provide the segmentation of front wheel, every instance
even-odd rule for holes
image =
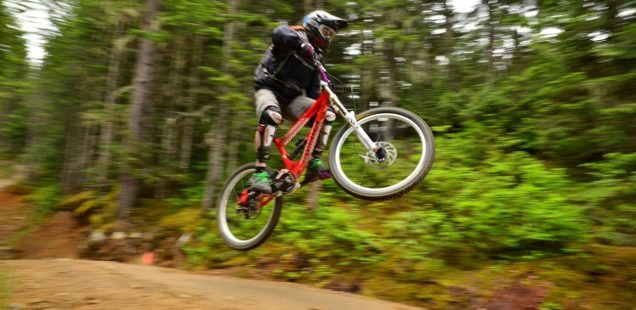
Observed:
[[[255,195],[250,199],[241,196],[248,194],[248,181],[250,177],[256,170],[255,164],[246,164],[236,170],[223,187],[217,203],[217,225],[221,236],[225,243],[230,247],[239,250],[249,250],[259,246],[268,239],[278,223],[281,212],[283,201],[282,197],[274,198],[275,202],[264,203],[262,202],[272,198],[270,195]]]
[[[391,107],[385,107],[365,111],[355,117],[360,126],[374,142],[374,150],[368,151],[358,139],[353,128],[349,126],[341,129],[333,139],[329,154],[329,162],[334,181],[346,192],[358,198],[369,200],[381,200],[399,197],[410,191],[423,180],[429,171],[433,163],[435,148],[433,135],[427,124],[417,115],[407,110]]]

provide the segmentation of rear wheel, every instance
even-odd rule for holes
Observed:
[[[356,118],[361,127],[369,136],[375,144],[375,150],[368,152],[357,137],[352,127],[344,127],[334,137],[330,148],[329,157],[330,168],[335,182],[346,192],[358,198],[369,200],[384,200],[398,197],[410,191],[419,184],[429,171],[433,163],[435,146],[432,132],[426,123],[417,115],[409,111],[398,108],[388,107],[369,110],[359,114]]]
[[[282,208],[283,201],[282,197],[274,198],[274,201],[262,206],[260,202],[270,197],[270,195],[257,195],[246,204],[241,204],[241,195],[246,195],[248,191],[248,181],[251,176],[256,170],[254,164],[246,164],[236,170],[223,187],[217,205],[217,226],[221,236],[225,243],[230,247],[239,250],[249,250],[259,246],[268,239],[278,223]]]

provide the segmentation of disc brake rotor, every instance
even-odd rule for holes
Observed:
[[[368,151],[365,155],[360,155],[364,160],[366,165],[373,167],[380,168],[385,168],[391,165],[396,161],[397,157],[397,151],[396,147],[392,144],[384,141],[379,141],[381,142],[376,142],[376,149],[380,148],[384,149],[385,155],[383,160],[380,160],[377,155],[375,150]]]

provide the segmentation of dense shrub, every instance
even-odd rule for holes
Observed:
[[[581,203],[589,206],[589,216],[594,223],[596,232],[595,236],[605,243],[620,245],[636,246],[636,153],[627,154],[613,153],[605,156],[603,161],[582,165],[589,170],[592,181],[583,185],[579,199]]]
[[[426,180],[426,187],[419,190],[418,202],[419,208],[396,215],[394,220],[386,224],[395,236],[401,228],[409,235],[434,250],[449,253],[466,252],[499,256],[506,255],[539,255],[562,249],[568,242],[582,239],[588,226],[584,218],[584,207],[573,204],[571,198],[575,191],[574,183],[569,181],[564,169],[549,169],[541,162],[522,152],[507,153],[499,150],[488,134],[469,133],[438,140],[438,159],[434,168]]]

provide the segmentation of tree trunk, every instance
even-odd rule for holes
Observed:
[[[144,137],[144,114],[148,108],[148,104],[151,92],[153,67],[155,50],[153,42],[144,38],[140,43],[135,74],[133,101],[129,111],[128,122],[128,134],[125,145],[127,152],[127,156],[137,156]],[[121,190],[119,200],[118,219],[125,220],[129,217],[131,208],[135,201],[140,187],[140,180],[130,172],[139,167],[125,167],[121,172],[120,178]],[[159,8],[159,0],[146,0],[147,10],[144,20],[143,30],[147,31],[156,30],[153,22]]]
[[[197,93],[199,86],[199,67],[201,64],[203,46],[203,38],[199,35],[195,35],[194,41],[194,45],[190,75],[190,87],[187,102],[187,112],[193,112],[195,108],[197,99]],[[194,119],[191,117],[186,117],[184,121],[183,136],[182,135],[180,158],[180,168],[183,170],[187,170],[190,165],[194,125]]]
[[[171,99],[168,103],[166,110],[169,113],[173,112],[178,103],[181,101],[182,91],[183,69],[186,63],[186,59],[184,51],[186,43],[186,39],[183,37],[177,37],[175,43],[174,53],[171,57],[172,61],[170,69],[170,76],[168,84],[165,90],[164,96]]]
[[[176,142],[176,119],[171,117],[166,117],[163,123],[161,137],[161,142],[162,148],[160,162],[165,165],[161,167],[168,167],[167,163],[174,158],[170,154],[176,154],[176,148],[175,150]],[[155,196],[156,199],[164,199],[166,196],[166,190],[168,182],[168,177],[162,176],[156,189]]]
[[[509,73],[517,73],[521,71],[523,67],[524,63],[523,54],[521,44],[521,36],[515,28],[512,33],[512,37],[514,45],[513,49],[512,58],[510,62],[510,67]]]
[[[228,160],[227,166],[229,171],[233,171],[236,167],[237,168],[240,155],[240,142],[245,140],[243,134],[244,130],[243,121],[247,116],[244,110],[240,110],[231,118],[232,122],[229,136],[230,135],[236,138],[230,140],[229,144],[229,148],[227,156]]]
[[[448,6],[448,2],[444,0],[443,4],[445,20],[445,30],[444,39],[444,55],[447,59],[446,70],[447,79],[449,87],[452,90],[458,89],[457,83],[454,74],[454,62],[452,52],[453,52],[454,40],[453,19],[454,13],[452,9]]]
[[[495,59],[494,55],[495,43],[495,17],[495,4],[491,1],[487,1],[488,21],[488,43],[486,48],[488,64],[488,72],[487,77],[489,83],[494,83],[496,76]]]
[[[98,130],[98,125],[89,125],[84,127],[85,137],[83,145],[82,145],[80,162],[78,170],[78,181],[79,185],[85,184],[87,180],[87,176],[86,172],[88,168],[93,166],[94,150],[96,146]]]
[[[226,120],[228,111],[228,107],[225,102],[220,102],[219,111],[217,117],[208,134],[208,138],[210,145],[208,160],[207,182],[203,201],[202,205],[204,212],[210,211],[214,203],[215,197],[216,185],[222,176],[224,159],[222,155],[225,142],[226,129]],[[224,61],[221,68],[224,73],[229,74],[230,69],[228,65],[232,52],[231,44],[234,39],[234,34],[236,26],[234,21],[229,21],[225,23],[224,31],[223,48],[222,52]],[[239,5],[239,0],[229,0],[229,13],[232,14],[236,12]],[[222,89],[221,94],[227,92],[227,89]]]
[[[82,137],[82,131],[83,127],[78,125],[80,123],[76,120],[70,121],[66,130],[66,134],[65,138],[66,142],[63,160],[63,166],[61,174],[61,189],[62,193],[67,194],[72,193],[75,189],[77,185],[78,175],[78,161],[77,156],[80,152],[79,146],[85,137]]]
[[[115,109],[115,93],[117,89],[119,78],[122,51],[126,48],[118,46],[118,42],[123,28],[123,22],[118,22],[114,37],[109,63],[109,70],[107,80],[107,85],[104,103],[104,108],[106,112],[106,118],[102,127],[102,131],[100,137],[99,154],[97,166],[98,175],[96,179],[97,185],[105,185],[108,179],[108,172],[110,167],[111,155],[109,147],[112,143],[115,119],[113,114]]]
[[[170,55],[172,61],[169,70],[169,74],[168,83],[164,84],[163,95],[167,100],[165,110],[163,124],[161,130],[161,151],[159,161],[161,164],[162,169],[167,169],[172,172],[171,161],[176,159],[177,151],[177,140],[178,131],[177,124],[178,118],[173,115],[175,108],[181,100],[181,91],[182,71],[186,61],[184,55],[185,38],[181,36],[175,40],[175,47]],[[169,181],[167,175],[162,175],[157,186],[155,194],[155,198],[160,199],[164,199],[166,195],[166,190]]]
[[[371,107],[370,103],[376,95],[374,92],[376,87],[376,78],[375,74],[380,70],[375,70],[374,66],[363,66],[361,70],[360,83],[360,97],[363,104],[359,111],[354,112],[359,112],[363,110],[369,109]],[[370,32],[363,32],[363,38],[362,42],[361,51],[362,55],[370,56],[374,54],[374,35]]]
[[[41,164],[44,160],[39,148],[45,142],[45,131],[50,120],[50,119],[43,116],[43,107],[37,104],[39,102],[49,102],[48,98],[44,95],[45,91],[42,89],[37,89],[31,100],[26,103],[29,112],[28,119],[28,123],[32,125],[28,127],[27,141],[25,149],[26,150],[25,154],[21,157],[20,161],[24,166],[23,173],[25,180],[35,182],[39,180]]]
[[[207,182],[203,202],[203,208],[204,212],[209,211],[214,203],[216,196],[215,197],[216,185],[220,180],[222,173],[224,159],[222,155],[224,149],[225,139],[225,126],[227,114],[227,107],[222,106],[206,139],[210,144],[208,160]]]
[[[315,10],[319,10],[324,8],[324,0],[305,0],[304,3],[304,8],[305,14],[307,14]]]

